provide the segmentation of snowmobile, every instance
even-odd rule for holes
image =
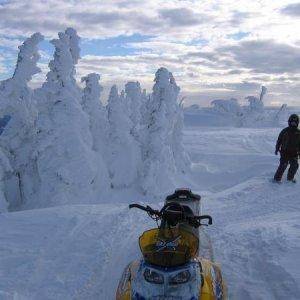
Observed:
[[[223,300],[227,299],[226,292],[226,287],[221,272],[220,267],[213,262],[204,258],[199,255],[199,227],[212,224],[212,218],[208,215],[199,215],[200,205],[200,196],[192,193],[190,189],[178,189],[171,195],[166,198],[165,204],[161,210],[155,210],[148,206],[144,206],[137,204],[130,204],[128,208],[137,208],[147,212],[148,215],[157,222],[157,228],[151,229],[144,232],[139,239],[139,243],[143,258],[132,262],[126,267],[121,278],[117,289],[116,296],[116,300],[145,300],[152,299],[195,300],[199,299],[204,300]]]

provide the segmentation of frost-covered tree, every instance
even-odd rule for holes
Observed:
[[[82,82],[85,82],[85,87],[83,91],[83,96],[82,105],[84,110],[89,116],[90,128],[93,140],[93,150],[97,151],[97,156],[98,168],[102,174],[102,181],[106,182],[106,186],[109,186],[108,179],[108,172],[107,167],[105,163],[108,153],[108,149],[107,145],[108,141],[108,123],[107,112],[101,101],[100,96],[103,89],[99,83],[100,75],[95,73],[91,73],[81,79]]]
[[[108,112],[109,130],[109,142],[110,152],[108,166],[113,188],[123,188],[132,186],[136,181],[138,177],[138,167],[140,163],[140,150],[136,141],[130,132],[131,128],[133,127],[132,122],[127,112],[125,104],[118,93],[117,87],[114,85],[110,91],[107,108]]]
[[[73,61],[74,65],[76,65],[77,64],[79,59],[80,59],[80,48],[79,46],[80,38],[77,33],[75,29],[71,28],[68,28],[65,30],[65,34],[69,37],[69,43],[70,51]],[[72,74],[75,75],[75,74],[76,73]]]
[[[141,185],[144,192],[149,192],[156,193],[160,190],[171,186],[173,181],[173,177],[176,173],[175,161],[171,145],[173,144],[173,138],[174,120],[176,113],[174,106],[174,95],[177,92],[172,82],[172,78],[170,72],[164,68],[160,68],[155,75],[153,90],[152,94],[147,104],[147,124],[144,133],[142,152],[142,158],[143,164],[141,172]]]
[[[74,79],[75,69],[75,65],[79,57],[78,44],[79,38],[74,30],[69,29],[58,34],[59,38],[51,41],[55,48],[54,57],[50,62],[46,81],[40,89],[35,93],[38,100],[39,114],[37,121],[38,131],[35,154],[36,162],[36,167],[39,179],[39,188],[36,199],[36,206],[46,206],[58,204],[90,202],[95,199],[95,191],[101,189],[102,180],[100,171],[98,172],[96,161],[96,153],[92,150],[93,140],[90,131],[89,120],[88,116],[83,110],[81,106],[81,95]]]
[[[96,151],[103,149],[103,145],[107,142],[108,126],[107,112],[101,101],[100,97],[103,87],[99,83],[100,75],[95,73],[91,73],[81,79],[81,81],[85,83],[85,87],[83,91],[83,96],[82,105],[84,110],[89,116],[90,122],[90,126],[93,138],[93,146]]]
[[[213,100],[211,103],[212,106],[214,111],[222,114],[229,115],[237,117],[237,116],[241,116],[242,112],[242,109],[238,102],[238,100],[234,98],[231,98],[227,100],[225,99],[221,99]]]
[[[141,186],[144,192],[157,194],[162,189],[171,189],[176,182],[177,176],[188,171],[190,167],[190,160],[184,149],[183,142],[183,107],[178,101],[178,97],[180,89],[177,85],[173,76],[166,68],[159,68],[155,75],[154,84],[152,93],[147,101],[143,101],[142,110],[143,121],[142,123],[142,159],[143,163],[140,174]]]
[[[143,89],[143,91],[141,97],[140,114],[140,123],[141,127],[143,127],[147,126],[149,118],[149,111],[150,113],[149,104],[150,95],[147,94],[146,89]]]
[[[126,96],[125,100],[129,109],[129,114],[132,124],[131,132],[135,138],[139,141],[139,134],[141,118],[142,93],[141,89],[140,84],[139,82],[127,82],[125,86],[125,90]]]
[[[249,106],[250,112],[256,112],[260,113],[263,112],[264,108],[263,98],[267,91],[267,88],[263,86],[262,87],[261,92],[259,98],[254,96],[248,96],[244,99],[247,99],[249,102]]]
[[[7,185],[9,186],[8,199],[12,208],[19,206],[22,202],[26,201],[26,196],[32,192],[32,166],[31,162],[32,144],[32,140],[36,132],[35,124],[37,113],[35,103],[32,96],[32,90],[27,86],[33,75],[41,71],[37,66],[37,62],[39,58],[38,47],[38,43],[43,40],[43,36],[39,33],[35,33],[22,44],[19,48],[19,53],[15,69],[12,78],[5,80],[0,83],[0,115],[9,117],[10,120],[1,136],[0,145],[9,156],[8,157],[13,172],[11,177],[7,179]]]
[[[268,124],[272,123],[269,116],[264,108],[264,104],[263,99],[267,91],[266,87],[262,86],[261,92],[259,97],[253,96],[249,96],[245,98],[249,101],[249,106],[244,108],[243,115],[241,119],[241,126],[264,126]]]
[[[189,171],[190,171],[191,163],[190,159],[184,147],[183,140],[184,117],[183,107],[182,103],[179,103],[176,111],[175,118],[175,122],[173,132],[172,147],[175,163],[177,170],[177,172],[185,173]]]
[[[178,97],[180,90],[179,86],[177,86],[175,79],[170,72],[170,90],[171,94],[169,100],[170,103],[172,103],[172,110],[169,115],[173,115],[173,108],[174,110],[174,122],[172,134],[172,142],[171,146],[173,153],[175,164],[178,172],[184,173],[189,171],[191,163],[189,157],[184,148],[183,143],[183,134],[184,120],[183,103],[178,101]]]
[[[0,149],[0,213],[5,212],[6,212],[8,208],[10,203],[9,202],[9,197],[8,192],[9,194],[9,188],[8,184],[7,179],[10,178],[13,171],[11,167],[11,165],[7,156],[1,148]]]
[[[281,121],[282,121],[286,122],[287,116],[287,104],[283,104],[277,112],[275,112],[273,119],[273,125],[276,126],[280,125]]]

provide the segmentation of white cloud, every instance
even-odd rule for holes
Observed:
[[[84,1],[36,0],[25,0],[21,1],[13,1],[0,5],[0,44],[15,50],[20,36],[27,36],[36,31],[40,31],[49,38],[55,37],[58,31],[64,30],[68,26],[73,26],[83,38],[94,39],[137,33],[153,37],[143,42],[129,43],[125,46],[136,49],[136,54],[129,56],[84,56],[78,67],[78,76],[93,72],[101,72],[104,85],[109,85],[115,81],[122,85],[127,80],[140,80],[145,87],[151,88],[155,69],[161,66],[168,67],[175,75],[183,93],[189,94],[191,99],[210,99],[214,94],[218,97],[231,94],[245,96],[246,93],[254,93],[259,84],[267,84],[271,95],[273,87],[277,97],[283,88],[282,94],[291,101],[296,101],[296,96],[299,86],[299,33],[298,5],[294,0],[274,1],[222,0],[218,1],[204,0],[175,0],[171,1],[159,0],[146,1],[134,0],[88,0]],[[0,73],[5,72],[5,64],[0,62]],[[44,52],[43,63],[50,58]],[[40,74],[36,79],[36,83],[43,78]],[[284,75],[285,79],[279,78]]]

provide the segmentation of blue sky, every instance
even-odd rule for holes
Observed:
[[[300,89],[300,43],[298,29],[300,25],[300,2],[292,0],[280,1],[267,0],[263,1],[203,0],[177,0],[171,1],[153,0],[149,2],[130,0],[77,1],[41,0],[6,1],[0,0],[0,79],[8,78],[12,74],[18,51],[17,46],[33,33],[39,31],[45,36],[45,41],[40,44],[41,54],[40,65],[44,73],[33,78],[33,84],[38,85],[44,80],[48,64],[54,51],[49,41],[69,26],[75,28],[81,37],[81,59],[77,67],[78,80],[89,72],[101,73],[101,82],[106,90],[115,83],[122,89],[127,80],[139,80],[144,88],[151,89],[155,70],[162,66],[167,67],[174,75],[187,102],[207,105],[212,99],[235,97],[243,101],[244,97],[258,94],[261,85],[266,85],[269,91],[266,98],[269,104],[275,105],[284,102],[297,106]]]

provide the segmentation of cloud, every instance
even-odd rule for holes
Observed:
[[[236,26],[237,27],[244,23],[245,21],[251,17],[254,17],[254,15],[248,12],[238,11],[233,11],[231,18],[230,18],[229,22],[232,26]]]
[[[300,3],[296,3],[288,5],[281,9],[281,11],[283,14],[295,17],[300,17]]]
[[[240,67],[250,69],[254,73],[278,74],[287,73],[300,73],[300,47],[290,45],[276,42],[271,40],[262,40],[260,41],[255,40],[251,41],[244,41],[237,45],[233,46],[227,46],[219,48],[216,50],[233,58],[236,64],[236,67]]]
[[[129,14],[127,13],[122,13],[117,11],[105,12],[94,12],[85,11],[81,12],[74,12],[67,15],[70,19],[82,24],[92,24],[92,26],[96,26],[101,25],[105,27],[106,28],[108,28],[112,26],[119,26],[123,21],[124,23],[128,17],[129,19]]]
[[[209,19],[207,15],[198,13],[190,9],[184,8],[174,8],[172,9],[163,9],[159,10],[159,14],[162,20],[167,20],[168,23],[172,26],[191,26],[201,24]]]
[[[274,1],[223,0],[219,1],[177,0],[172,1],[158,0],[147,1],[133,0],[87,0],[83,1],[39,0],[5,1],[0,3],[0,43],[5,51],[5,58],[1,61],[0,73],[2,78],[13,70],[15,62],[17,45],[33,32],[40,31],[49,39],[57,36],[57,31],[62,31],[69,26],[74,27],[82,38],[82,58],[77,69],[78,78],[90,72],[98,72],[102,74],[102,83],[107,87],[116,82],[122,87],[127,80],[139,80],[148,90],[152,88],[154,72],[159,66],[165,66],[173,72],[183,93],[191,95],[191,99],[207,102],[215,97],[232,96],[243,98],[249,94],[255,94],[258,85],[265,84],[276,91],[277,98],[281,91],[291,101],[298,99],[296,93],[299,80],[299,19],[289,17],[299,15],[298,5],[290,0]],[[47,45],[40,44],[43,51],[42,61],[44,73],[47,69],[46,65],[52,54]],[[42,80],[44,74],[40,74],[35,78],[36,82]],[[130,38],[137,35],[136,39]]]

